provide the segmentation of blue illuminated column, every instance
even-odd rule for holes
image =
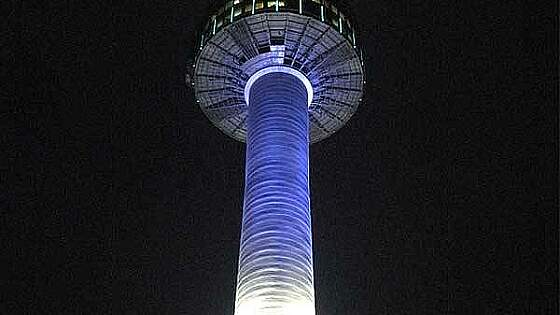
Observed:
[[[308,170],[309,152],[309,129],[308,102],[311,85],[307,81],[291,73],[274,72],[254,77],[249,87],[248,104],[246,171],[246,182],[236,299],[236,315],[315,315],[314,298],[311,223]]]

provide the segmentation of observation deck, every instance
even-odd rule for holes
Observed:
[[[358,47],[356,31],[350,18],[327,0],[288,0],[278,1],[237,0],[224,2],[209,19],[200,37],[194,69],[193,82],[197,102],[212,122],[226,134],[245,143],[247,132],[248,105],[246,101],[245,88],[252,75],[269,67],[281,66],[295,69],[308,79],[313,89],[313,97],[308,108],[309,120],[309,140],[312,144],[328,137],[345,124],[354,113],[362,100],[364,80],[363,55]]]

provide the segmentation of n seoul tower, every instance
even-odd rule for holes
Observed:
[[[357,39],[352,20],[328,0],[233,0],[219,2],[201,34],[192,77],[197,103],[214,125],[232,138],[246,143],[246,167],[244,200],[235,307],[235,315],[315,315],[315,299],[314,288],[309,177],[309,145],[329,137],[345,124],[357,109],[363,95],[364,71],[361,52],[357,46]]]

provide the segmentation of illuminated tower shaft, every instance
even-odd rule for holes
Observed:
[[[308,172],[309,123],[306,86],[294,75],[283,73],[272,73],[263,76],[254,83],[250,91],[246,164],[246,182],[237,289],[236,314],[314,315],[314,302],[311,223]]]

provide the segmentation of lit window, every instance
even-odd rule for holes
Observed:
[[[263,9],[264,5],[262,1],[258,1],[256,4],[256,8],[257,10],[259,9]]]
[[[279,7],[285,7],[286,5],[287,4],[283,1],[279,1]]]
[[[240,0],[234,0],[234,5],[236,5],[240,3]]]
[[[215,35],[216,33],[217,27],[217,23],[216,16],[213,16],[212,29],[212,34]]]
[[[269,7],[275,7],[276,5],[276,1],[268,1],[267,6],[267,7],[271,8]]]

